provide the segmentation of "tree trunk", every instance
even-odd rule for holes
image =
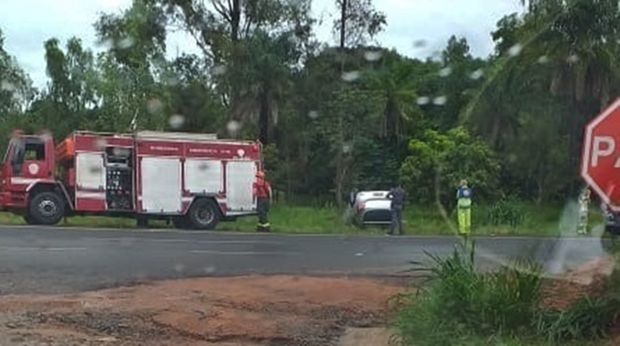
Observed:
[[[261,95],[259,117],[259,138],[262,144],[269,144],[270,139],[269,134],[269,129],[270,113],[268,94],[264,91]]]

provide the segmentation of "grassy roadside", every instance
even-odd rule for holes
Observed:
[[[568,224],[561,221],[563,212],[561,207],[536,205],[514,202],[501,202],[494,205],[474,207],[472,214],[473,233],[479,235],[535,235],[546,236],[559,234],[562,224]],[[376,227],[358,228],[346,222],[346,211],[331,206],[321,207],[300,206],[277,203],[272,206],[269,217],[274,232],[308,234],[383,234],[386,228]],[[405,226],[407,235],[455,235],[456,217],[454,213],[444,216],[443,212],[436,207],[420,207],[410,206],[405,213]],[[88,216],[70,217],[59,226],[99,228],[135,228],[135,221],[131,219]],[[256,224],[256,217],[245,217],[233,222],[219,223],[218,230],[224,231],[252,232]],[[0,224],[17,225],[25,224],[21,217],[7,213],[0,213]],[[149,228],[170,228],[173,226],[161,221],[150,221]],[[600,216],[593,210],[591,217],[592,224],[601,222]],[[568,222],[569,226],[575,222]]]
[[[580,294],[575,294],[575,285],[561,279],[555,280],[543,277],[540,265],[532,262],[517,261],[490,273],[481,273],[476,270],[473,261],[474,247],[461,247],[445,258],[433,257],[433,266],[417,268],[427,274],[427,281],[406,293],[395,296],[391,301],[395,314],[392,320],[396,333],[397,344],[405,346],[466,345],[524,345],[535,346],[550,345],[587,346],[616,344],[608,338],[618,335],[618,322],[617,314],[620,309],[620,291],[617,284],[620,272],[616,270],[607,278],[596,280],[588,286],[579,286]],[[558,302],[564,303],[559,308]]]

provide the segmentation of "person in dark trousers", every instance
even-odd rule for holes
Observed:
[[[258,171],[256,174],[256,180],[253,185],[253,194],[256,199],[257,206],[258,220],[257,232],[270,232],[270,225],[268,219],[268,215],[270,204],[271,191],[271,187],[269,183],[265,178],[265,173],[262,171]]]
[[[406,193],[399,183],[396,188],[392,188],[387,196],[391,201],[391,223],[389,228],[388,235],[393,235],[395,226],[398,225],[400,235],[404,235],[403,226],[403,212],[404,202],[406,197]]]

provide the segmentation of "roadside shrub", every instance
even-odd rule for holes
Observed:
[[[427,253],[433,262],[431,267],[417,268],[413,270],[426,272],[426,282],[414,293],[397,297],[400,308],[396,320],[396,326],[403,344],[430,345],[450,345],[457,341],[461,344],[467,343],[469,339],[481,337],[487,338],[496,335],[514,335],[531,327],[531,322],[535,315],[541,292],[541,282],[540,267],[523,262],[513,266],[506,266],[490,274],[477,273],[475,266],[475,243],[470,246],[464,244],[454,249],[452,255],[444,259]]]
[[[506,225],[515,228],[523,224],[526,217],[526,212],[522,205],[517,201],[513,199],[503,199],[491,205],[487,211],[486,219],[486,223],[490,225]]]
[[[557,343],[572,340],[585,340],[589,341],[605,337],[611,328],[617,321],[620,310],[620,298],[616,297],[583,297],[570,306],[566,311],[540,311],[536,319],[536,330],[539,335],[550,342]]]

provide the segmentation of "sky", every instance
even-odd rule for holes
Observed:
[[[384,47],[397,49],[400,53],[412,57],[425,58],[444,48],[450,36],[454,35],[466,38],[475,56],[486,56],[492,52],[493,44],[490,35],[500,17],[515,12],[521,12],[522,8],[519,0],[373,0],[375,8],[387,15],[388,27],[375,39]],[[0,0],[0,26],[5,36],[5,50],[17,58],[20,65],[30,76],[37,87],[42,88],[47,82],[45,67],[43,42],[49,38],[56,37],[64,44],[72,35],[81,38],[85,46],[98,51],[93,24],[101,13],[117,13],[130,6],[131,0]],[[323,23],[315,32],[318,38],[325,42],[335,42],[331,29],[334,18],[338,13],[333,0],[313,0],[313,15],[320,17]],[[174,33],[168,37],[169,56],[174,56],[179,52],[198,52],[193,40],[185,33]],[[422,41],[426,42],[423,48],[413,43]]]

